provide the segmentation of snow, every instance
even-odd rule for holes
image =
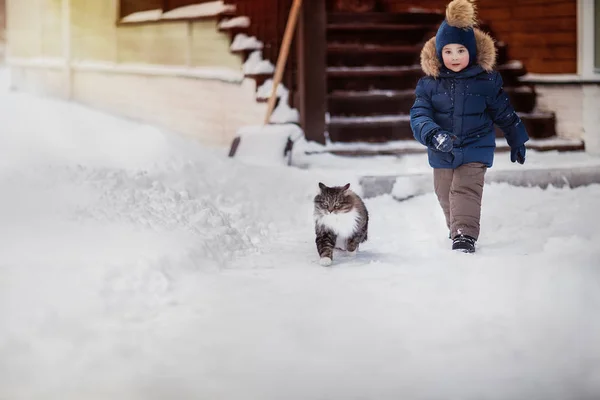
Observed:
[[[162,14],[162,19],[193,18],[215,16],[232,9],[232,5],[226,5],[221,1],[212,1],[199,4],[190,5],[176,8]]]
[[[270,118],[270,122],[275,124],[279,124],[298,123],[300,118],[298,110],[290,107],[289,102],[289,91],[288,93],[280,97],[277,107],[273,111]]]
[[[35,57],[29,58],[11,57],[6,58],[6,64],[10,66],[12,65],[19,66],[36,68],[53,69],[61,69],[65,67],[65,61],[63,58],[51,57]]]
[[[121,22],[140,22],[175,19],[209,17],[216,16],[225,12],[235,10],[235,6],[230,5],[226,5],[221,1],[214,1],[180,7],[165,12],[161,9],[157,9],[133,13],[128,15],[121,19]]]
[[[84,71],[102,72],[147,75],[157,76],[184,77],[197,79],[220,80],[225,82],[240,83],[244,80],[243,72],[231,68],[223,67],[194,67],[136,63],[121,63],[90,61],[77,61],[72,63],[73,69]]]
[[[511,60],[509,61],[502,66],[504,67],[514,69],[522,69],[523,67],[523,63],[519,60]]]
[[[542,83],[567,83],[565,84],[573,83],[592,82],[596,82],[600,83],[600,76],[594,77],[585,77],[578,74],[546,74],[528,73],[518,78],[521,82]]]
[[[236,35],[230,47],[230,51],[253,50],[259,50],[263,48],[263,43],[254,36],[251,37],[243,33],[240,33]]]
[[[281,83],[279,83],[276,90],[276,95],[279,99],[277,107],[274,109],[269,122],[276,124],[285,124],[292,123],[297,124],[300,118],[298,110],[289,106],[289,90]],[[273,79],[268,79],[258,88],[256,98],[262,100],[267,100],[270,98],[274,84]]]
[[[262,51],[258,50],[251,53],[246,61],[243,66],[243,70],[245,74],[250,75],[267,74],[271,74],[275,71],[275,67],[270,61],[262,59]]]
[[[600,397],[600,247],[599,184],[575,189],[516,188],[505,184],[486,185],[479,246],[476,255],[451,253],[442,214],[432,192],[398,203],[390,195],[365,200],[370,213],[369,240],[354,257],[335,252],[331,267],[320,266],[313,239],[312,202],[320,181],[330,186],[349,183],[358,193],[363,164],[355,158],[344,167],[300,169],[277,165],[261,166],[226,157],[227,149],[211,149],[153,127],[109,116],[78,105],[0,91],[0,222],[0,399],[45,399],[304,399],[591,399]],[[527,162],[578,164],[582,155],[532,154]],[[423,169],[424,159],[418,156],[404,165]]]
[[[392,141],[384,144],[366,143],[327,143],[326,145],[300,140],[294,145],[294,164],[309,169],[321,169],[345,171],[350,169],[360,171],[362,175],[395,175],[430,174],[431,170],[427,160],[427,154],[422,152],[424,146],[415,141]],[[600,157],[583,152],[571,152],[561,153],[557,151],[539,152],[528,148],[526,164],[522,165],[510,162],[510,152],[496,153],[492,169],[498,171],[509,171],[534,170],[554,168],[600,167]],[[350,151],[363,150],[401,150],[422,151],[415,154],[393,155],[384,155],[368,157],[348,157],[332,155],[326,152],[333,150],[346,150]],[[507,147],[505,139],[501,138],[496,141],[498,147]],[[562,139],[551,139],[548,141],[562,144],[573,142]],[[533,144],[539,142],[531,139],[527,144]]]
[[[242,28],[246,28],[250,26],[251,22],[250,18],[246,16],[238,16],[240,17],[236,17],[229,19],[224,20],[219,23],[219,28],[222,29],[229,29],[237,27]]]
[[[284,154],[288,138],[293,141],[304,135],[301,129],[296,125],[292,124],[284,124],[280,125],[270,125],[248,126],[241,128],[236,132],[236,136],[240,138],[240,142],[236,151],[235,158],[250,164],[262,165],[266,166],[271,165],[286,165],[288,159]]]
[[[257,99],[267,100],[270,98],[272,91],[274,82],[273,79],[268,79],[257,89],[257,93],[256,95]],[[289,92],[285,85],[279,82],[276,92],[276,96],[279,97],[286,96]]]
[[[414,95],[414,89],[402,90],[389,90],[371,89],[367,91],[334,91],[330,94],[335,95],[342,94],[346,96],[367,97],[371,96],[376,97],[383,96],[390,97],[406,95]]]

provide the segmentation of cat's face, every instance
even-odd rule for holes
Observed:
[[[328,187],[321,183],[319,183],[320,193],[316,196],[314,201],[315,205],[315,209],[323,214],[338,213],[346,213],[352,210],[353,206],[352,198],[350,197],[348,192],[350,184],[340,187]]]

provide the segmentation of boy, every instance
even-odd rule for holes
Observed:
[[[410,112],[411,126],[415,139],[427,147],[430,166],[434,169],[434,187],[453,241],[452,249],[470,253],[474,252],[480,229],[481,201],[486,169],[492,166],[495,147],[494,122],[501,128],[511,149],[511,161],[524,164],[528,136],[524,125],[514,110],[502,88],[503,82],[500,73],[493,71],[496,54],[493,38],[476,28],[475,6],[469,0],[454,0],[447,5],[445,18],[435,36],[426,43],[421,53],[421,66],[426,75],[417,84],[415,102]]]

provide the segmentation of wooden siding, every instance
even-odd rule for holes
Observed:
[[[5,11],[6,7],[6,0],[0,0],[0,42],[4,42],[5,38],[6,20],[6,15]]]
[[[476,2],[479,9],[479,18],[490,26],[496,39],[508,43],[509,57],[522,61],[529,72],[536,73],[577,73],[577,0],[480,0]],[[443,9],[448,1],[432,0],[423,0],[419,2],[408,2],[404,0],[379,0],[383,7],[390,11],[403,11],[411,7]]]

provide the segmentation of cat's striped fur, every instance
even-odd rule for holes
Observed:
[[[359,244],[365,242],[368,236],[368,212],[361,198],[350,189],[350,183],[340,187],[329,187],[319,182],[320,193],[314,197],[314,215],[317,250],[319,254],[322,265],[330,265],[333,259],[333,251],[336,247],[353,253],[357,251]]]

